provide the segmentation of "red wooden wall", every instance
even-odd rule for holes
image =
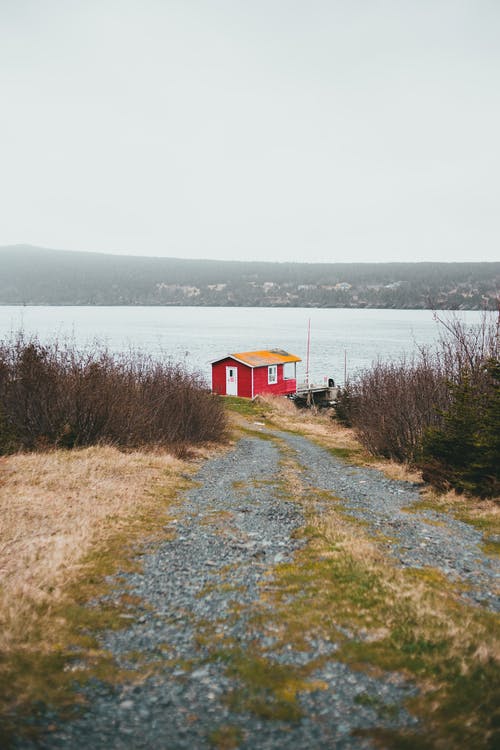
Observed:
[[[268,384],[268,368],[267,366],[254,369],[254,395],[261,393],[270,393],[278,395],[284,395],[290,393],[294,393],[296,390],[296,379],[289,379],[285,380],[283,376],[284,364],[277,364],[277,383],[273,384]]]
[[[212,391],[221,395],[226,395],[226,367],[231,366],[236,367],[238,374],[238,395],[249,398],[252,398],[252,375],[250,367],[238,362],[229,357],[212,365]]]
[[[238,395],[242,397],[252,398],[252,368],[229,357],[212,364],[212,391],[221,395],[226,395],[226,366],[232,366],[237,368],[238,376]],[[277,364],[277,373],[278,379],[276,384],[268,384],[268,366],[257,367],[253,369],[254,385],[253,396],[263,393],[270,393],[278,395],[285,395],[296,391],[296,379],[284,379],[283,375],[284,369],[284,364]]]

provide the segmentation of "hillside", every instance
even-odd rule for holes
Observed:
[[[0,304],[67,305],[171,305],[216,306],[356,307],[426,309],[496,309],[500,288],[500,263],[287,263],[193,260],[170,258],[123,256],[47,249],[24,245],[0,247]]]

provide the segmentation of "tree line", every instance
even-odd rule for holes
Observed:
[[[496,309],[500,284],[500,263],[288,263],[192,260],[169,258],[118,256],[94,253],[61,251],[25,246],[0,247],[0,304],[67,305],[178,305],[203,306],[351,307],[438,309]]]

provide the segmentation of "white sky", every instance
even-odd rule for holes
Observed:
[[[500,0],[0,0],[0,244],[27,243],[67,249],[195,258],[334,261],[500,260]]]

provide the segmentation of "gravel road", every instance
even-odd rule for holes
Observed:
[[[415,486],[390,480],[377,471],[350,467],[303,437],[273,432],[280,440],[243,437],[232,450],[205,463],[195,478],[196,484],[169,514],[168,530],[176,529],[171,538],[146,550],[143,573],[121,574],[115,581],[116,597],[124,591],[140,596],[145,604],[125,630],[102,633],[102,645],[113,653],[120,664],[133,667],[137,654],[152,667],[144,680],[116,688],[94,680],[83,689],[89,704],[76,720],[64,722],[48,711],[43,717],[42,733],[36,741],[16,740],[18,750],[58,748],[200,750],[212,747],[236,747],[236,744],[216,745],[225,732],[233,732],[242,750],[275,750],[279,748],[372,748],[370,739],[355,735],[356,730],[378,727],[412,727],[417,721],[401,706],[416,689],[395,673],[374,678],[335,660],[335,643],[311,638],[309,652],[279,651],[251,617],[260,594],[259,585],[277,563],[291,559],[301,543],[293,533],[305,523],[300,506],[284,498],[280,477],[283,440],[301,464],[304,484],[328,490],[343,499],[348,511],[393,539],[388,550],[401,565],[431,565],[472,585],[469,595],[475,601],[499,609],[492,588],[499,569],[480,551],[480,534],[467,525],[443,516],[435,526],[435,512],[406,513],[401,509],[419,498]],[[299,693],[302,718],[262,718],[227,700],[238,684],[223,653],[253,654],[257,648],[270,664],[300,666],[323,657],[313,676],[323,687]]]
[[[386,477],[378,470],[348,466],[344,462],[332,458],[332,454],[300,436],[278,433],[292,449],[303,468],[302,480],[311,486],[331,492],[343,501],[343,505],[351,515],[369,524],[372,530],[393,539],[387,547],[389,553],[404,567],[422,568],[428,565],[438,569],[452,580],[464,582],[468,589],[463,595],[474,603],[478,603],[496,612],[500,611],[500,599],[498,592],[500,581],[500,565],[498,559],[488,557],[481,551],[482,533],[471,526],[442,513],[427,509],[412,513],[406,510],[420,500],[418,485],[395,481]]]

